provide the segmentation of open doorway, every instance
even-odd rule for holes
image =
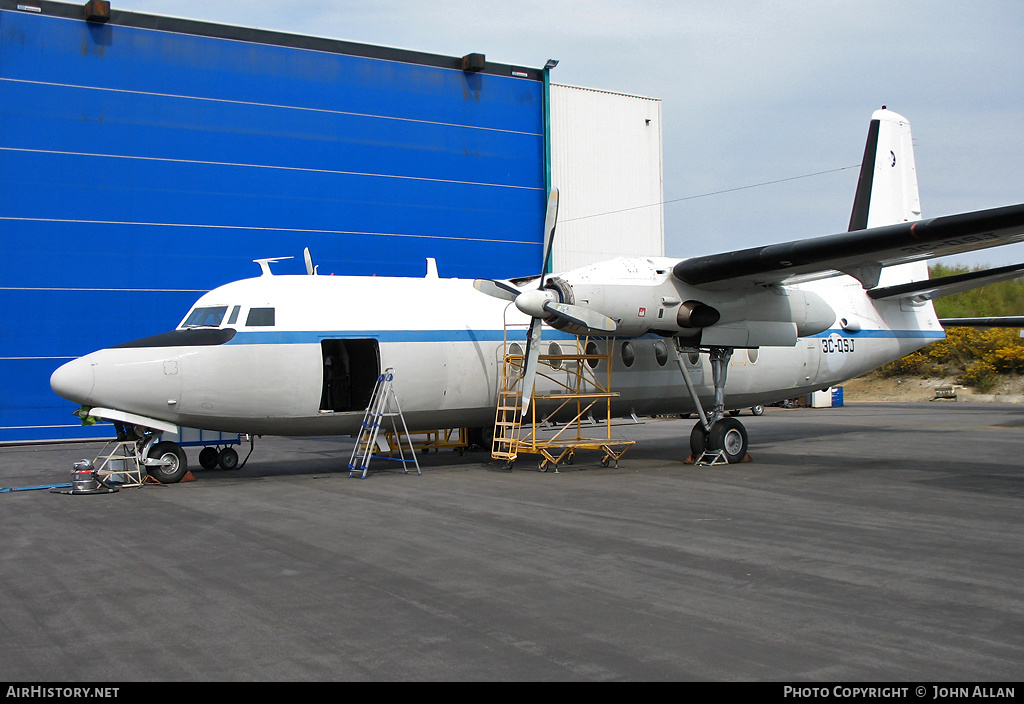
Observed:
[[[323,366],[323,383],[320,410],[324,412],[341,412],[364,411],[369,405],[374,387],[380,372],[380,358],[378,341],[374,339],[326,339],[321,341]]]

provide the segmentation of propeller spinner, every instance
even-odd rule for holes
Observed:
[[[545,288],[544,270],[550,258],[556,223],[559,197],[557,189],[552,189],[547,204],[543,248],[542,270],[536,289],[521,290],[504,281],[484,279],[474,280],[474,287],[479,291],[496,298],[513,302],[520,311],[531,317],[527,340],[526,359],[523,377],[521,415],[526,415],[533,394],[540,347],[542,325],[545,320],[558,319],[593,330],[610,333],[616,330],[616,322],[606,316],[581,306],[563,303],[556,292]]]

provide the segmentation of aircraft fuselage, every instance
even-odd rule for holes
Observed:
[[[202,296],[177,331],[88,354],[56,370],[50,382],[56,393],[80,405],[116,409],[185,427],[258,434],[299,435],[353,434],[357,431],[378,373],[385,368],[395,369],[395,388],[409,429],[490,426],[494,423],[496,391],[507,341],[523,345],[529,320],[515,306],[477,292],[470,279],[266,275],[227,284]],[[681,305],[700,300],[703,292],[672,279],[668,259],[615,260],[616,277],[594,266],[561,275],[563,290],[619,322],[615,338],[589,338],[590,349],[610,354],[613,413],[622,414],[690,413],[695,409],[681,378],[669,335],[697,334],[693,344],[734,346],[726,389],[729,408],[742,408],[791,398],[857,376],[944,336],[930,304],[902,311],[900,301],[871,301],[854,278],[840,276],[795,286],[713,297],[721,320],[715,326],[689,331]],[[703,403],[711,403],[714,392],[707,355],[684,355],[687,370]],[[575,352],[578,338],[568,332],[544,328],[541,354],[562,354]],[[552,389],[554,381],[538,376],[538,394]],[[755,328],[732,325],[732,318],[756,322]],[[594,373],[605,374],[607,361],[600,360]],[[706,333],[717,328],[718,342]]]

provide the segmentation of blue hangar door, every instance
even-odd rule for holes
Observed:
[[[295,256],[275,266],[276,273],[301,273],[303,247],[310,247],[321,274],[422,276],[426,257],[436,257],[441,277],[512,277],[538,271],[544,203],[543,91],[541,71],[489,64],[480,71],[462,71],[461,59],[116,11],[106,23],[84,22],[81,4],[0,1],[0,317],[0,442],[110,435],[110,428],[80,428],[69,404],[51,393],[48,376],[61,363],[96,349],[172,329],[201,293],[229,281],[258,274],[253,258]]]

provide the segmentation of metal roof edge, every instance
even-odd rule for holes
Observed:
[[[109,24],[120,26],[302,49],[421,65],[462,71],[462,58],[398,48],[367,44],[344,40],[181,18],[111,8]],[[0,10],[34,13],[44,16],[85,21],[83,5],[47,0],[0,0]],[[476,73],[520,78],[541,81],[544,70],[487,61],[485,67]]]
[[[647,100],[657,102],[662,102],[661,98],[627,93],[619,91],[614,91],[603,89],[563,84],[552,82],[551,84],[553,87],[564,88],[611,95],[615,95],[643,100]]]

